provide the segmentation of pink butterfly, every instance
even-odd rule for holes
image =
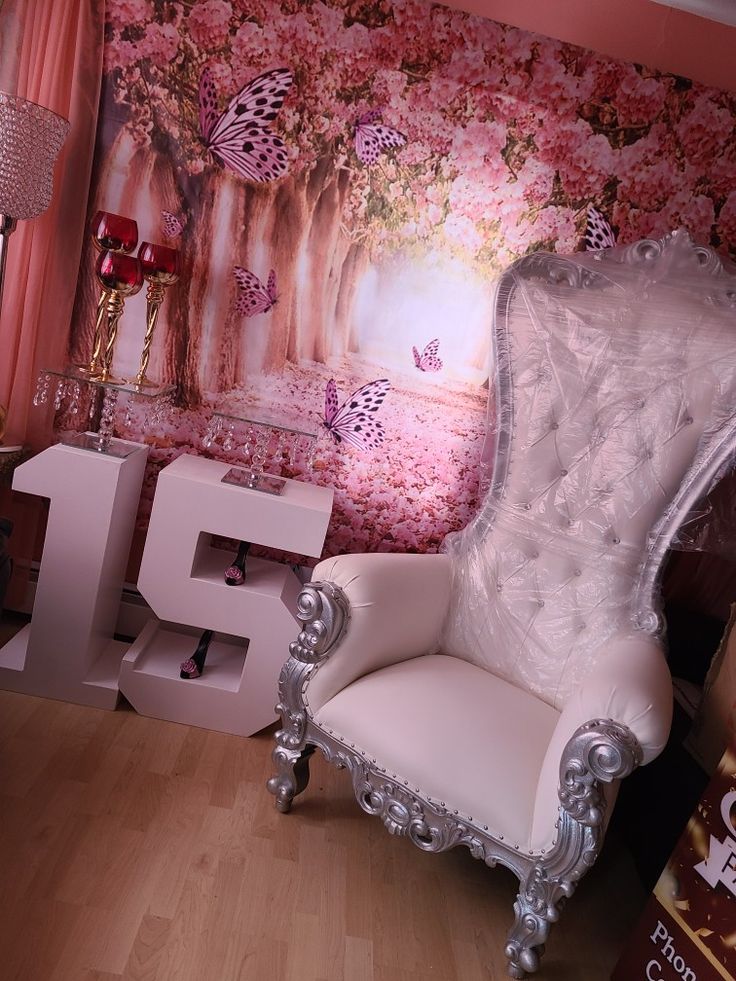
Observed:
[[[358,117],[355,126],[355,148],[359,161],[369,166],[377,162],[381,153],[390,148],[404,146],[407,138],[399,131],[379,123],[382,113],[380,109],[373,109]]]
[[[443,366],[442,360],[438,357],[439,339],[436,338],[430,341],[425,347],[421,356],[418,350],[414,345],[412,348],[415,366],[420,370],[426,372],[436,372],[441,370]]]
[[[200,76],[199,91],[199,120],[202,139],[215,160],[245,179],[258,182],[272,181],[284,175],[287,169],[287,155],[283,141],[269,129],[269,123],[275,119],[293,82],[293,74],[288,68],[275,69],[262,74],[243,87],[230,101],[225,111],[219,114],[216,89],[210,72],[206,67]]]
[[[235,308],[237,314],[249,317],[269,311],[277,301],[275,270],[271,269],[265,286],[255,274],[239,266],[234,266],[233,271],[239,287],[239,294],[236,301]]]
[[[599,210],[590,203],[587,213],[587,223],[585,235],[586,251],[595,251],[616,246],[616,236],[610,224]]]
[[[336,385],[334,379],[330,379],[327,384],[325,394],[324,425],[336,443],[344,442],[358,449],[376,449],[384,440],[383,425],[370,417],[377,411],[391,387],[388,379],[379,379],[368,383],[357,390],[339,408]]]
[[[164,237],[169,238],[175,238],[182,234],[184,228],[184,224],[178,216],[166,210],[161,210],[162,225],[162,229]]]

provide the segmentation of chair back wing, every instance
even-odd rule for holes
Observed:
[[[693,245],[683,231],[660,242],[646,241],[627,247],[565,257],[539,253],[520,260],[503,276],[498,289],[495,325],[495,463],[491,487],[475,520],[463,532],[448,537],[445,547],[454,560],[453,612],[445,630],[444,650],[485,667],[560,707],[604,653],[610,637],[638,630],[656,634],[661,628],[657,595],[658,570],[678,527],[716,478],[736,446],[736,271],[707,249]]]

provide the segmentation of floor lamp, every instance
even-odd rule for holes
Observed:
[[[69,130],[69,122],[52,111],[19,97],[0,92],[0,317],[1,312],[8,242],[9,237],[15,228],[17,221],[36,217],[47,209],[52,196],[54,163]],[[4,410],[0,404],[0,429],[4,428]]]
[[[16,227],[17,221],[36,217],[46,210],[51,200],[53,185],[53,166],[69,129],[69,122],[55,113],[32,102],[0,92],[0,306],[1,310],[8,237]]]

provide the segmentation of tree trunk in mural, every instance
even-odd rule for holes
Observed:
[[[273,206],[274,190],[271,185],[255,185],[247,187],[245,194],[240,193],[242,184],[220,171],[221,181],[226,182],[231,194],[238,193],[242,200],[242,206],[238,207],[238,200],[232,200],[226,220],[227,231],[215,226],[210,229],[208,262],[212,263],[212,253],[221,255],[221,279],[214,290],[213,303],[218,322],[217,329],[211,331],[207,351],[207,370],[211,388],[216,391],[227,391],[246,378],[250,359],[243,343],[250,322],[235,310],[238,287],[232,271],[236,265],[245,267],[256,273],[265,283],[268,270],[254,269],[253,257],[259,255],[259,246],[263,238],[263,226]]]
[[[169,245],[180,250],[180,273],[178,281],[167,289],[159,317],[158,336],[154,335],[150,376],[167,384],[176,385],[176,396],[179,402],[186,405],[198,403],[198,392],[182,392],[180,385],[181,367],[187,356],[187,321],[182,302],[186,297],[191,276],[191,257],[188,249],[181,249],[178,241],[169,241]],[[178,187],[170,157],[157,153],[148,189],[150,193],[149,212],[130,212],[147,217],[152,241],[160,242],[162,238],[160,216],[162,208],[176,214],[181,211]]]
[[[199,352],[201,340],[201,304],[197,283],[201,281],[201,274],[204,270],[200,242],[200,215],[193,210],[187,217],[187,245],[182,249],[180,279],[170,299],[169,327],[164,338],[164,353],[163,357],[165,376],[177,385],[177,400],[183,408],[195,408],[201,404],[202,394],[198,370]],[[203,175],[195,175],[188,180],[187,194],[188,200],[196,202],[200,213],[206,213],[211,206],[212,191]],[[166,208],[176,214],[180,209]]]
[[[316,202],[313,213],[307,246],[310,263],[310,280],[305,289],[307,304],[304,344],[298,346],[314,361],[324,362],[330,354],[329,338],[343,334],[347,325],[335,323],[335,301],[346,248],[350,246],[341,228],[341,223],[345,197],[348,189],[345,171],[331,174]]]
[[[197,231],[192,226],[198,227],[198,215],[192,211],[187,218],[188,233],[186,247],[181,250],[181,270],[179,283],[171,298],[169,327],[164,340],[164,356],[165,374],[177,385],[177,401],[183,408],[195,408],[201,404],[202,394],[198,370],[201,329],[201,317],[198,293],[196,289],[199,274],[202,270]],[[207,209],[211,191],[198,176],[189,181],[192,198],[203,211]],[[176,214],[178,209],[171,209]]]
[[[195,408],[201,404],[201,393],[196,365],[196,348],[197,342],[196,321],[190,314],[190,295],[193,288],[196,254],[191,247],[182,250],[180,278],[178,286],[170,298],[170,313],[169,326],[165,336],[163,360],[165,377],[176,385],[176,396],[178,404],[185,408]]]
[[[342,264],[339,279],[339,286],[336,299],[335,322],[345,324],[345,330],[334,334],[332,340],[332,354],[341,357],[350,352],[356,353],[358,349],[357,331],[352,316],[358,285],[369,264],[369,254],[361,242],[350,244]]]
[[[214,343],[216,331],[212,331],[208,347],[210,356],[218,363],[217,391],[246,383],[249,371],[278,372],[287,361],[306,359],[324,362],[330,353],[328,341],[335,333],[347,336],[353,292],[340,289],[343,272],[353,273],[356,265],[345,261],[351,247],[341,228],[343,206],[349,188],[347,174],[334,172],[329,158],[319,160],[309,175],[288,178],[276,185],[256,185],[247,189],[242,212],[243,232],[239,244],[240,262],[265,281],[269,268],[276,268],[278,301],[266,315],[266,325],[231,314],[220,304],[219,313],[223,327],[219,346]],[[259,329],[267,332],[258,364],[250,364],[249,347],[256,348],[255,338]],[[199,218],[207,233],[198,233],[210,243],[221,240],[221,234],[211,225],[212,215]],[[233,297],[232,287],[223,287],[223,296]],[[251,269],[257,256],[260,260],[259,269]]]
[[[244,368],[239,362],[237,346],[243,330],[242,318],[234,312],[235,280],[229,273],[235,265],[246,264],[255,237],[272,204],[272,191],[269,187],[249,189],[242,212],[236,205],[237,186],[229,175],[220,170],[210,169],[189,179],[186,196],[193,206],[188,221],[187,247],[183,257],[182,288],[176,296],[176,311],[167,340],[166,364],[169,372],[175,376],[183,404],[192,407],[201,403],[204,393],[216,393],[233,387]],[[210,276],[213,254],[220,254],[226,258],[216,278]]]
[[[316,302],[315,291],[328,270],[330,229],[323,221],[317,233],[314,226],[319,225],[320,201],[335,182],[330,158],[320,158],[308,174],[288,179],[280,185],[275,202],[268,237],[272,253],[278,262],[279,281],[285,284],[269,330],[263,370],[274,371],[281,369],[287,360],[295,361],[301,358],[325,360],[315,340],[314,320],[324,323],[324,313]],[[332,222],[339,225],[340,213],[331,215]]]
[[[299,262],[309,220],[309,212],[306,189],[306,178],[302,175],[296,178],[290,177],[278,186],[266,233],[266,238],[272,263],[277,270],[279,297],[277,304],[270,313],[262,368],[264,372],[279,371],[286,361],[290,332],[299,329],[300,312],[297,300],[300,284],[300,273]]]

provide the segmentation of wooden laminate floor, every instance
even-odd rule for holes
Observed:
[[[314,756],[311,783],[288,816],[278,815],[264,785],[270,770],[271,733],[245,739],[141,717],[127,707],[109,712],[0,691],[0,978],[4,981],[416,981],[486,981],[505,978],[504,938],[511,921],[516,879],[503,869],[488,870],[463,849],[432,856],[388,835],[379,821],[364,814],[355,803],[348,777]],[[598,865],[578,889],[551,935],[539,981],[605,981],[646,898],[626,851],[612,836]]]

